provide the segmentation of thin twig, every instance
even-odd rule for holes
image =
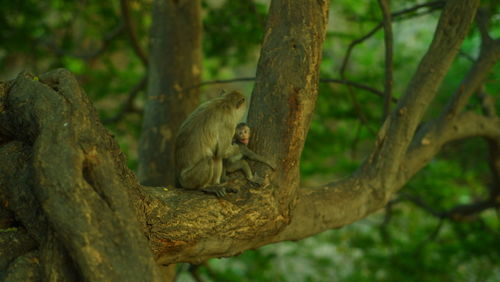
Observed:
[[[319,83],[334,83],[353,86],[353,87],[361,89],[374,94],[382,98],[384,97],[384,93],[377,89],[360,83],[348,80],[337,79],[329,78],[322,78]],[[193,88],[216,84],[222,84],[238,82],[253,81],[255,80],[255,77],[241,77],[243,78],[238,78],[223,80],[219,80],[205,81],[195,85],[190,86],[184,89],[184,92]],[[397,103],[398,100],[395,98],[390,99],[393,103]]]
[[[340,84],[353,86],[353,87],[361,89],[374,94],[382,98],[384,97],[384,93],[381,91],[372,87],[363,84],[348,80],[336,79],[324,78],[319,80],[322,83],[335,83]],[[396,98],[392,98],[392,102],[397,103],[397,99]]]
[[[492,208],[496,208],[500,207],[500,203],[496,203],[490,199],[476,202],[468,204],[458,205],[446,211],[439,211],[435,209],[428,204],[421,198],[417,196],[404,194],[398,198],[391,201],[391,204],[406,201],[410,202],[437,218],[446,219],[454,221],[461,221],[463,220],[481,213],[488,209]]]
[[[348,47],[341,66],[340,71],[341,74],[345,72],[352,51],[355,46],[363,42],[372,36],[380,29],[383,27],[383,23],[380,23],[362,37],[351,42]],[[429,8],[430,13],[431,12],[436,9],[440,8],[444,5],[444,1],[434,1],[427,3],[421,4],[410,8],[398,11],[391,14],[391,19],[393,20],[404,15],[411,13],[423,8]],[[423,14],[419,14],[415,16],[419,16]]]
[[[123,19],[125,23],[127,33],[130,40],[133,48],[140,59],[144,66],[148,66],[148,61],[147,56],[141,47],[138,40],[136,32],[131,20],[129,3],[127,2],[130,0],[120,0],[120,3],[122,14]]]
[[[53,41],[49,40],[40,40],[41,45],[45,46],[54,53],[59,56],[68,56],[76,58],[85,60],[86,61],[91,60],[97,57],[103,53],[114,39],[124,30],[125,26],[123,22],[119,24],[109,32],[105,34],[101,42],[101,46],[97,49],[93,51],[79,52],[74,53],[61,48]]]
[[[123,104],[120,109],[116,114],[115,116],[104,120],[103,123],[106,124],[115,123],[123,118],[127,112],[129,112],[133,107],[133,103],[139,92],[145,88],[147,83],[147,75],[145,75],[134,87],[130,92],[126,100]]]
[[[383,15],[384,39],[385,45],[385,77],[384,90],[385,94],[384,105],[384,116],[383,121],[387,118],[390,112],[391,101],[392,95],[393,73],[393,39],[392,26],[391,24],[392,20],[390,10],[390,5],[389,0],[379,0],[379,4]]]

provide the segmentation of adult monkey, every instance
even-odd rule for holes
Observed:
[[[179,185],[186,189],[197,189],[205,192],[214,194],[220,197],[226,195],[230,188],[219,186],[223,169],[223,159],[239,153],[239,146],[231,143],[235,132],[235,128],[238,122],[244,115],[246,108],[245,98],[243,94],[237,91],[233,91],[210,100],[202,104],[191,113],[181,125],[176,138],[175,147],[175,169],[176,179]]]

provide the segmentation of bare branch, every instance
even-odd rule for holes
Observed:
[[[386,117],[387,118],[390,112],[390,108],[392,96],[392,92],[393,76],[392,70],[393,66],[393,39],[392,28],[391,24],[392,20],[390,10],[390,5],[389,0],[379,0],[379,4],[381,8],[383,16],[384,37],[385,47],[385,77],[384,90],[385,94],[384,105],[384,121]]]
[[[54,53],[59,56],[68,56],[80,59],[87,60],[85,61],[94,59],[104,53],[104,52],[109,46],[112,41],[121,34],[121,33],[125,28],[124,22],[120,23],[114,28],[106,34],[104,36],[101,41],[99,48],[93,51],[78,51],[74,53],[61,48],[53,41],[45,39],[40,41],[40,45],[44,46]]]
[[[114,123],[122,119],[125,115],[125,114],[133,109],[133,103],[139,92],[145,88],[147,83],[147,75],[145,75],[141,80],[130,92],[126,100],[120,108],[120,110],[113,117],[103,120],[103,123],[106,124]]]
[[[384,93],[377,89],[364,84],[349,80],[336,79],[330,78],[321,78],[319,82],[322,83],[334,83],[353,86],[353,87],[361,89],[374,94],[380,97],[384,98]],[[207,86],[205,85],[222,84],[238,82],[255,81],[255,77],[243,77],[241,78],[236,78],[223,80],[223,79],[207,81],[202,82],[198,84],[190,86],[183,90],[186,91],[198,87]],[[391,100],[394,103],[398,102],[396,98],[392,97]]]
[[[144,66],[148,66],[148,61],[147,56],[144,51],[141,47],[139,43],[135,29],[132,23],[131,17],[130,13],[129,0],[120,0],[120,3],[122,14],[123,19],[125,23],[127,33],[130,40],[133,48]]]
[[[236,78],[223,80],[219,80],[205,81],[198,84],[192,85],[185,88],[181,91],[188,91],[192,89],[197,88],[208,85],[219,84],[223,84],[237,82],[251,81],[255,81],[255,77],[244,77],[240,78]]]
[[[479,56],[458,88],[452,97],[450,101],[442,114],[442,118],[451,119],[462,111],[467,104],[470,98],[482,85],[488,76],[491,70],[500,59],[500,41],[496,40],[496,41],[482,37],[481,47]]]
[[[493,40],[492,39],[488,32],[489,20],[489,11],[488,11],[484,9],[479,9],[476,18],[477,26],[480,33],[482,42],[485,42]]]
[[[331,79],[324,78],[320,79],[321,84],[322,83],[334,83],[352,86],[356,88],[358,88],[374,94],[382,98],[384,98],[384,93],[377,89],[366,85],[364,84],[349,80],[335,79]],[[393,103],[397,103],[397,99],[393,97],[392,96],[391,100]]]
[[[435,217],[442,219],[446,219],[454,221],[462,221],[481,213],[487,210],[492,208],[496,208],[500,207],[500,203],[495,203],[494,201],[488,200],[480,201],[468,204],[464,204],[458,205],[446,211],[439,211],[432,207],[428,204],[421,198],[415,195],[411,195],[403,194],[398,198],[392,201],[394,203],[408,201]]]
[[[362,169],[366,169],[373,178],[380,174],[386,176],[379,185],[383,187],[397,187],[390,184],[395,178],[401,169],[401,165],[406,155],[407,150],[414,136],[415,131],[429,105],[434,98],[464,39],[469,30],[479,4],[478,0],[470,1],[453,0],[447,1],[442,13],[431,45],[421,61],[415,74],[410,82],[404,95],[399,101],[397,106],[381,130],[379,138],[379,149],[375,150]]]
[[[419,133],[413,141],[412,145],[408,151],[405,158],[405,169],[400,171],[398,175],[398,183],[396,186],[402,185],[417,172],[430,162],[435,155],[440,151],[441,147],[447,143],[458,140],[475,136],[480,136],[494,140],[500,140],[500,118],[496,117],[487,117],[471,112],[464,112],[456,117],[456,118],[445,123],[439,123],[438,120],[429,123],[429,126],[422,129],[423,133]]]
[[[372,36],[380,29],[383,27],[383,23],[380,23],[362,37],[351,42],[347,49],[347,50],[340,68],[340,74],[345,73],[351,53],[354,47],[359,44],[363,42]],[[429,8],[429,12],[431,12],[442,7],[445,1],[434,1],[428,3],[420,4],[410,8],[395,12],[391,14],[391,19],[393,19],[416,11],[423,8]]]

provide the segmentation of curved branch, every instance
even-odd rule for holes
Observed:
[[[81,51],[74,53],[63,49],[57,46],[55,42],[48,40],[41,40],[40,43],[54,53],[59,56],[69,56],[85,60],[90,60],[94,59],[104,53],[114,39],[120,35],[123,30],[124,30],[125,26],[122,21],[122,23],[120,23],[114,28],[106,34],[103,37],[101,41],[101,46],[95,50],[91,51]]]
[[[440,85],[458,52],[460,46],[469,30],[479,4],[479,0],[466,1],[460,0],[447,1],[442,13],[431,45],[421,61],[403,96],[399,101],[397,106],[385,123],[380,132],[377,147],[361,169],[375,179],[379,175],[385,175],[376,186],[385,187],[395,187],[391,183],[399,173],[408,147],[413,139],[415,131],[429,105],[434,98]]]
[[[385,47],[385,77],[384,90],[385,94],[384,105],[384,119],[388,117],[390,110],[392,95],[393,73],[392,74],[393,62],[393,38],[392,27],[391,23],[392,21],[389,4],[388,0],[379,0],[379,4],[381,8],[383,16],[384,37]]]
[[[385,97],[383,92],[377,89],[361,83],[353,81],[347,80],[328,78],[320,78],[319,83],[334,83],[353,86],[353,87],[361,89],[374,94],[378,96],[383,98]],[[255,81],[255,77],[242,77],[240,78],[236,78],[223,80],[219,80],[205,81],[195,85],[189,87],[184,89],[184,91],[190,90],[190,89],[208,85],[217,84],[222,84],[238,82]],[[398,102],[396,98],[392,97],[391,100],[394,103]]]
[[[130,0],[120,0],[120,5],[122,13],[122,16],[124,20],[126,28],[127,33],[130,40],[133,48],[135,52],[138,56],[144,66],[148,66],[148,61],[147,56],[141,47],[138,40],[136,32],[131,20],[129,3],[127,2]]]
[[[355,46],[363,42],[372,36],[380,29],[383,27],[383,23],[380,23],[362,37],[351,42],[348,47],[345,55],[341,65],[340,71],[341,77],[345,72],[351,53]],[[423,8],[430,8],[429,11],[432,11],[441,7],[442,7],[445,2],[443,1],[435,1],[427,3],[420,4],[410,8],[395,12],[391,14],[391,19],[392,19],[411,13]]]
[[[500,60],[500,40],[484,40],[484,37],[481,44],[479,57],[475,60],[473,65],[452,97],[442,114],[442,119],[451,119],[461,112],[467,104],[470,98],[482,85],[488,76],[491,70]]]
[[[106,124],[114,123],[122,119],[125,115],[125,114],[133,109],[133,104],[135,99],[141,90],[142,90],[146,87],[148,78],[146,74],[134,87],[130,92],[128,95],[126,100],[120,108],[120,109],[113,117],[103,120],[103,123]]]

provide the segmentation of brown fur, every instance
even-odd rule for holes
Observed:
[[[232,91],[221,96],[210,100],[202,104],[190,114],[180,127],[176,140],[175,148],[176,178],[180,186],[187,189],[199,189],[220,183],[223,168],[222,159],[232,155],[239,150],[238,146],[232,144],[232,139],[234,135],[236,125],[243,116],[246,109],[245,97],[239,91]]]
[[[242,130],[246,128],[248,129],[249,137],[251,136],[251,131],[249,126],[245,123],[239,123],[236,128],[235,134],[233,138],[233,142],[238,145],[239,149],[235,154],[229,156],[224,159],[224,165],[223,178],[225,178],[227,172],[231,173],[240,170],[244,173],[245,177],[251,182],[259,184],[263,184],[264,179],[258,176],[253,174],[251,169],[246,159],[248,159],[261,162],[269,166],[274,170],[276,167],[275,163],[269,158],[267,158],[256,153],[249,149],[246,144],[241,142],[239,134]]]

